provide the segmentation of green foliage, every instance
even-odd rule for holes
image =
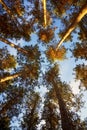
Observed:
[[[76,0],[58,0],[60,1],[51,0],[52,6],[53,4],[54,12],[55,14],[59,16],[60,16],[66,13],[67,9],[71,7],[71,5],[75,4],[74,5],[76,4],[78,0],[74,1]]]
[[[11,38],[12,39],[13,37],[17,39],[24,38],[24,39],[29,41],[30,39],[30,34],[32,31],[31,27],[32,23],[33,22],[29,22],[25,21],[25,19],[23,17],[24,8],[22,4],[22,1],[19,0],[18,2],[18,0],[14,1],[15,0],[11,1],[8,1],[8,0],[4,2],[5,1],[1,0],[1,2],[0,2],[2,5],[0,8],[1,9],[0,18],[1,19],[0,22],[1,27],[0,25],[0,31],[1,35],[7,38]],[[20,18],[21,24],[19,21]],[[4,9],[3,11],[3,8],[1,7],[4,7]],[[4,14],[4,11],[5,10],[6,11]]]
[[[62,47],[57,50],[55,50],[52,46],[50,47],[49,48],[46,53],[49,60],[53,61],[51,62],[58,60],[62,61],[63,60],[66,58],[66,51],[67,51],[65,47]]]
[[[76,43],[76,46],[75,46],[73,51],[72,51],[75,58],[80,59],[78,58],[87,60],[87,44],[86,40],[81,43]]]
[[[34,3],[34,7],[32,11],[33,17],[34,15],[35,22],[40,24],[43,25],[44,21],[44,16],[43,12],[44,14],[43,10],[40,9],[40,4],[38,0],[35,0]]]
[[[40,66],[40,53],[39,48],[36,44],[33,48],[33,46],[25,46],[24,49],[28,52],[28,56],[23,55],[19,53],[18,54],[17,58],[18,64],[20,67],[20,69],[19,69],[22,73],[22,78],[24,79],[29,78],[34,79],[38,79]]]
[[[58,107],[59,113],[59,117],[62,117],[60,118],[61,122],[60,126],[61,126],[63,130],[67,130],[68,129],[72,130],[76,130],[77,125],[78,126],[78,130],[80,127],[81,122],[79,122],[78,121],[80,121],[80,119],[77,113],[76,112],[83,106],[81,106],[82,104],[80,99],[82,98],[80,97],[78,98],[73,95],[75,94],[73,94],[71,89],[69,85],[64,82],[61,82],[60,77],[59,79],[58,69],[56,66],[56,72],[55,70],[54,72],[55,68],[54,70],[55,66],[53,66],[46,74],[47,85],[48,84],[49,84],[53,87],[52,88],[50,92],[48,92],[49,98],[47,101],[49,101]],[[75,111],[71,110],[72,107],[73,109],[77,111]],[[58,121],[59,118],[56,120]],[[53,76],[53,71],[54,73],[54,74]],[[48,109],[49,108],[45,109],[48,110]],[[79,123],[78,124],[76,123],[78,122]]]
[[[22,124],[22,129],[26,128],[28,130],[32,129],[33,130],[37,129],[37,125],[36,127],[37,123],[38,125],[39,117],[37,109],[39,106],[40,101],[40,97],[38,93],[32,92],[31,92],[29,96],[30,98],[30,100],[26,102],[26,113],[23,118],[23,121],[21,122]]]
[[[63,64],[66,57],[66,53],[68,53],[66,44],[57,49],[56,48],[56,44],[59,37],[62,38],[69,28],[68,29],[69,25],[74,25],[73,21],[83,5],[85,4],[86,0],[82,1],[83,0],[48,0],[46,4],[47,5],[46,10],[46,19],[48,25],[44,26],[44,18],[43,1],[34,0],[27,0],[27,4],[22,0],[0,0],[0,37],[5,40],[0,40],[3,42],[18,50],[17,55],[15,56],[10,54],[10,51],[8,51],[7,47],[0,48],[0,96],[3,98],[0,98],[0,129],[10,130],[10,123],[15,115],[19,123],[19,119],[21,123],[20,126],[22,129],[33,130],[37,130],[38,123],[40,126],[40,121],[45,121],[45,124],[42,125],[42,130],[61,130],[59,129],[68,130],[78,130],[82,129],[82,130],[86,128],[86,121],[82,122],[77,112],[81,109],[82,105],[81,96],[77,95],[74,95],[71,89],[69,84],[67,84],[60,79],[60,65],[59,59]],[[77,43],[73,48],[72,52],[74,57],[79,60],[79,59],[87,59],[87,47],[86,42],[87,38],[87,16],[83,16],[85,17],[78,23],[79,34],[76,32],[81,43]],[[86,79],[87,75],[87,65],[83,64],[84,65],[77,65],[75,68],[75,72],[76,79],[81,81],[82,85],[87,88],[87,83]],[[46,94],[44,98],[43,107],[40,112],[40,107],[41,99],[43,100],[42,90],[42,86],[47,88],[49,90]],[[64,41],[68,41],[72,42],[73,38],[70,34]],[[41,94],[36,93],[35,87],[40,87]],[[8,41],[12,40],[14,44],[6,43],[6,38]],[[20,43],[23,47],[22,48],[16,43]],[[31,33],[35,35],[34,38]],[[31,36],[33,38],[29,41]],[[2,78],[4,82],[1,83]],[[20,118],[21,113],[23,117]],[[38,113],[41,112],[41,115]],[[41,116],[41,119],[38,117]],[[33,45],[33,41],[35,42]]]
[[[44,109],[42,115],[42,120],[45,120],[46,124],[44,125],[43,125],[42,129],[45,128],[46,129],[57,130],[60,124],[59,123],[60,118],[58,114],[57,113],[57,109],[56,105],[55,105],[49,101],[47,102],[45,102],[45,104]]]
[[[6,59],[3,59],[2,64],[1,66],[5,69],[14,68],[16,66],[16,62],[14,56],[7,55]]]
[[[7,91],[7,89],[10,85],[11,84],[14,82],[12,80],[8,80],[8,81],[1,83],[0,84],[0,93],[3,93],[6,89]],[[8,72],[7,72],[0,71],[0,79],[6,77],[7,77],[11,74]]]
[[[58,78],[59,70],[59,66],[56,64],[50,69],[49,70],[46,74],[46,77],[45,77],[48,82],[51,83],[55,77]]]
[[[18,110],[17,105],[21,103],[24,95],[25,90],[22,88],[18,88],[15,86],[9,85],[9,87],[7,88],[8,89],[3,92],[6,93],[7,97],[5,102],[0,103],[1,107],[0,114],[1,115],[3,116],[7,114],[10,118],[15,115],[18,115],[19,109]],[[5,99],[4,96],[3,98]],[[13,87],[15,88],[12,88]]]
[[[15,68],[17,63],[15,57],[13,55],[9,54],[9,52],[6,47],[1,49],[0,47],[0,67],[1,71],[3,69],[8,69]]]
[[[0,117],[0,130],[10,130],[10,126],[8,125],[10,125],[10,121],[9,117]]]
[[[38,36],[39,34],[39,39],[44,42],[47,43],[48,43],[52,40],[54,36],[54,32],[53,29],[49,28],[45,29],[42,29],[40,30]]]
[[[82,85],[85,87],[86,87],[87,90],[87,79],[86,81],[87,75],[87,65],[82,64],[84,65],[78,65],[74,68],[76,75],[76,79],[81,81]]]
[[[83,19],[80,21],[79,26],[80,30],[79,35],[79,39],[84,40],[86,40],[87,36],[87,23],[86,25],[87,21],[87,15],[85,15]]]

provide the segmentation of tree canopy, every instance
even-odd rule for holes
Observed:
[[[0,0],[0,130],[26,130],[87,130],[87,124],[86,115],[83,120],[80,113],[84,107],[84,103],[83,99],[86,92],[87,95],[87,31],[87,0],[41,0],[43,1],[37,0]],[[72,73],[71,79],[69,82],[69,78],[71,71]],[[80,81],[78,86],[75,81]],[[69,66],[68,61],[71,61]],[[67,78],[67,81],[62,79]],[[72,81],[76,84],[75,87]],[[74,93],[78,90],[79,92]],[[66,74],[63,73],[66,72]]]

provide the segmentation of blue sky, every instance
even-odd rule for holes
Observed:
[[[87,63],[87,62],[83,60],[84,61],[80,60],[78,60],[75,64],[75,59],[70,57],[71,55],[72,54],[68,51],[67,57],[68,58],[63,61],[58,61],[58,64],[60,64],[60,76],[63,82],[64,81],[65,81],[70,84],[70,85],[72,89],[74,94],[79,94],[79,87],[80,81],[78,80],[79,81],[75,81],[75,75],[74,77],[73,72],[74,74],[73,69],[76,65],[77,64],[82,64],[84,62],[86,65]],[[31,45],[31,44],[35,45],[37,42],[37,37],[35,33],[33,34],[31,34],[31,41],[27,42],[26,42],[22,39],[18,40],[20,41],[13,40],[14,43],[18,45],[19,43],[21,47],[25,45],[25,44],[27,45]],[[83,101],[85,101],[84,108],[81,109],[81,112],[78,113],[80,114],[82,119],[84,119],[86,117],[87,113],[87,92],[83,92],[84,96],[83,97]],[[60,28],[62,28],[62,24],[60,20],[61,19],[57,20],[56,20],[54,24],[54,26],[56,26],[59,28],[57,29],[56,30],[55,38],[56,42],[55,45],[59,42],[60,38],[59,38],[57,33],[59,32]],[[78,40],[79,41],[76,34],[72,33],[73,36],[73,42],[72,42],[68,41],[67,43],[63,43],[63,46],[64,44],[66,48],[69,48],[72,44],[74,42],[75,44]],[[41,86],[41,89],[37,89],[37,92],[38,90],[41,94],[43,98],[44,96],[44,95],[47,89],[45,88],[47,87]],[[8,45],[8,49],[11,53],[12,54],[16,56],[17,53],[15,49],[14,49],[9,46]],[[1,42],[0,43],[0,47],[3,47],[5,44]],[[43,70],[47,69],[44,66],[44,62],[42,65],[43,68],[41,69]],[[42,44],[40,47],[40,51],[41,49],[43,52]],[[17,122],[12,125],[17,126],[18,123]],[[77,31],[79,31],[78,29],[77,27]],[[25,4],[27,5],[26,1]],[[16,118],[13,119],[16,120]]]
[[[75,63],[75,58],[71,58],[70,55],[71,57],[71,53],[72,52],[68,51],[67,57],[68,58],[63,61],[58,61],[58,63],[60,66],[60,76],[62,80],[63,81],[67,81],[65,82],[70,83],[71,86],[74,93],[76,94],[77,93],[78,95],[79,91],[78,87],[79,85],[79,81],[75,81],[75,75],[74,77],[73,72],[74,74],[73,69],[76,65],[77,64],[81,64],[84,62],[86,65],[87,63],[87,62],[83,60],[83,61],[82,63],[82,60],[80,60]],[[31,41],[27,42],[26,42],[22,39],[18,40],[20,41],[13,40],[13,44],[14,42],[17,46],[18,44],[22,47],[25,45],[29,45],[33,44],[33,45],[37,44],[37,38],[36,34],[32,34],[31,37]],[[16,49],[12,48],[13,47],[8,46],[8,51],[9,49],[10,53],[16,56],[17,52]],[[86,112],[87,114],[86,109],[83,108],[81,113],[82,117],[82,119],[84,118],[86,114],[83,112]],[[39,91],[43,93],[42,95],[46,92],[46,88],[42,87],[41,88]],[[67,47],[71,46],[72,43],[70,42],[66,42],[68,43],[62,43]],[[74,39],[73,37],[74,42],[77,42],[78,40],[77,36],[74,35]],[[58,42],[60,39],[56,33],[56,41]],[[5,45],[2,41],[0,47],[3,47]],[[60,20],[57,24],[57,21],[55,25],[59,24],[58,25],[60,26],[61,25]],[[86,93],[83,99],[84,100],[86,101],[86,96],[87,98]],[[42,71],[43,70],[47,69],[46,68],[45,69],[43,65]],[[85,108],[86,106],[87,102],[86,104],[85,102]],[[58,32],[57,29],[56,32]],[[40,49],[43,50],[43,48]],[[43,64],[44,66],[44,63]]]

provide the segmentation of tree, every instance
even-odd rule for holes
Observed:
[[[81,9],[79,13],[75,18],[71,25],[67,30],[63,37],[58,44],[56,50],[57,50],[64,41],[70,34],[75,28],[76,26],[87,13],[87,5],[86,4],[84,5],[83,6]]]
[[[30,57],[24,56],[19,53],[18,57],[17,60],[18,58],[18,63],[20,67],[20,70],[18,67],[18,72],[7,76],[5,77],[4,75],[0,80],[1,83],[15,78],[20,77],[25,80],[25,79],[30,78],[32,80],[33,78],[33,80],[38,78],[39,73],[40,59],[39,60],[40,56],[40,53],[38,49],[39,49],[38,46],[32,47],[33,46],[29,47],[25,46],[25,50],[27,50],[24,52],[29,52],[27,53],[31,56]]]
[[[17,63],[16,58],[12,55],[11,55],[7,49],[7,47],[3,47],[5,48],[0,48],[0,70],[4,70],[5,68],[5,70],[15,68]]]
[[[10,2],[1,0],[0,3],[1,3],[3,7],[2,9],[1,7],[2,12],[1,19],[1,20],[0,24],[2,25],[0,29],[2,36],[4,35],[5,37],[10,38],[8,37],[13,38],[13,37],[17,38],[21,38],[22,37],[26,39],[27,40],[31,39],[30,38],[30,34],[32,29],[31,28],[32,22],[30,23],[26,21],[25,20],[22,16],[23,9],[21,1],[15,0],[17,1],[10,1]],[[22,24],[19,24],[21,23],[17,20],[20,19],[22,20]],[[3,9],[4,8],[6,11],[5,15]],[[6,21],[3,20],[6,19]],[[4,24],[4,28],[3,26]]]
[[[59,78],[58,76],[59,70],[57,65],[54,66],[47,72],[46,77],[47,80],[53,88],[55,92],[56,96],[59,106],[60,113],[61,117],[61,125],[63,130],[68,130],[66,129],[72,130],[76,130],[77,127],[79,130],[79,124],[77,124],[77,120],[79,120],[79,119],[78,115],[74,112],[70,110],[73,106],[73,105],[71,104],[76,103],[72,101],[74,95],[72,93],[70,89],[70,86],[65,83],[62,83]],[[80,102],[79,105],[81,105]]]
[[[39,34],[39,39],[46,43],[48,43],[53,39],[54,35],[54,29],[52,29],[48,27],[49,28],[43,29],[40,30],[38,36]]]
[[[12,86],[11,84],[4,90],[4,94],[2,93],[0,93],[1,96],[2,94],[2,99],[0,99],[0,128],[1,130],[5,129],[9,130],[12,128],[10,128],[12,117],[17,116],[18,116],[18,115],[20,111],[20,107],[19,107],[22,102],[24,94],[24,89],[20,87],[18,89],[17,87],[19,86],[14,85],[16,86]]]
[[[48,25],[51,25],[52,21],[52,19],[51,19],[49,10],[46,9],[46,1],[44,0],[40,2],[41,1],[36,0],[33,2],[34,8],[32,8],[31,14],[33,15],[35,23],[39,24],[38,25],[38,29],[40,26],[45,28],[50,26]]]
[[[8,117],[0,117],[0,130],[6,130],[4,129],[9,130],[10,130],[9,123],[10,125],[10,121]]]
[[[31,101],[27,101],[26,106],[26,113],[23,118],[22,127],[22,129],[26,128],[28,130],[36,130],[39,119],[39,117],[37,107],[39,107],[40,99],[40,97],[38,93],[32,92],[31,91],[30,100]]]
[[[49,48],[46,53],[48,59],[53,62],[57,60],[61,60],[59,61],[66,59],[66,53],[67,51],[65,47],[64,46],[58,49],[59,50],[54,50],[56,49],[52,46],[50,47]]]
[[[86,40],[83,40],[82,43],[76,43],[76,45],[75,45],[73,50],[72,51],[72,52],[74,56],[77,60],[79,59],[83,59],[87,60],[87,50],[86,52],[87,48],[87,44]]]
[[[11,117],[16,114],[18,110],[17,110],[16,106],[18,103],[19,105],[21,101],[22,103],[22,99],[24,94],[24,89],[22,88],[17,88],[17,86],[13,86],[11,85],[7,88],[8,89],[4,91],[7,95],[7,101],[3,103],[0,104],[1,106],[0,115],[3,116],[7,114],[10,118]]]
[[[60,116],[58,112],[59,107],[58,109],[58,103],[56,99],[55,93],[53,89],[52,89],[47,93],[46,94],[44,104],[44,108],[43,108],[41,120],[44,120],[45,122],[44,126],[43,124],[42,126],[42,130],[48,129],[49,130],[57,130],[61,127],[60,122],[61,118],[60,120]]]
[[[16,56],[11,55],[7,49],[7,47],[2,47],[4,48],[0,48],[0,81],[2,77],[10,75],[10,74],[9,70],[10,72],[13,68],[13,71],[15,67],[16,69],[17,61],[15,57]],[[2,92],[13,82],[10,81],[8,81],[2,84],[1,82],[0,85],[0,92]]]
[[[81,81],[82,85],[86,88],[87,88],[87,79],[86,81],[87,73],[87,65],[81,64],[83,65],[78,65],[74,68],[76,75],[76,79]]]
[[[22,0],[0,0],[0,38],[1,44],[0,48],[0,98],[0,115],[1,115],[0,120],[2,124],[2,128],[8,129],[10,125],[11,121],[14,121],[14,115],[20,124],[19,129],[23,129],[36,130],[41,123],[46,122],[42,126],[41,130],[56,130],[60,129],[67,130],[80,130],[85,128],[85,123],[81,121],[81,120],[77,112],[82,107],[81,96],[79,95],[74,95],[69,85],[61,80],[59,77],[61,66],[60,60],[64,65],[64,58],[67,62],[66,55],[70,58],[70,54],[67,48],[72,49],[69,45],[64,44],[64,46],[59,47],[69,36],[68,40],[73,40],[74,36],[72,36],[73,34],[77,34],[80,42],[73,46],[72,53],[76,59],[87,59],[86,52],[86,36],[87,28],[86,24],[87,18],[86,16],[87,12],[87,0],[81,1],[83,0],[60,0],[56,1],[54,0],[50,0],[46,1],[46,0],[41,1],[35,0],[27,0],[27,2]],[[82,85],[86,87],[86,76],[87,78],[86,71],[86,66],[84,63],[83,67],[81,65],[75,68],[76,73],[75,74],[76,78],[81,80]],[[41,98],[43,99],[42,95],[37,93],[36,94],[36,90],[40,91],[39,90],[39,86],[41,89],[41,93],[43,91],[41,87],[45,87],[50,91],[46,93],[44,98],[45,100],[43,104],[44,106],[41,115],[40,114],[40,108]],[[13,55],[8,51],[9,49],[8,45],[16,49],[18,54]],[[3,125],[3,119],[6,123],[6,119],[8,119],[7,126]],[[22,47],[16,44],[22,40]],[[62,36],[60,41],[58,45],[59,36],[60,36]],[[8,47],[1,48],[4,44],[2,42]],[[77,27],[78,24],[78,30],[72,31]],[[41,120],[39,117],[39,114],[41,116]],[[72,35],[69,34],[73,31]]]
[[[78,0],[59,0],[58,2],[54,0],[50,0],[51,4],[52,4],[53,12],[56,16],[62,17],[62,15],[66,13],[67,10],[72,6],[77,7],[75,6],[79,4],[79,7],[81,3],[82,5],[82,1],[79,2]],[[85,1],[84,0],[84,2],[85,2]],[[61,7],[61,8],[60,9],[60,7]]]
[[[22,48],[18,46],[13,43],[2,37],[0,37],[0,41],[1,41],[10,46],[16,49],[22,53],[26,55],[28,55],[28,52]]]
[[[79,34],[79,38],[82,40],[85,40],[87,37],[87,24],[86,26],[87,20],[87,16],[86,14],[80,22],[79,25],[80,30]]]

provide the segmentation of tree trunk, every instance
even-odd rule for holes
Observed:
[[[70,116],[70,114],[66,107],[66,105],[63,99],[62,98],[61,94],[60,89],[56,83],[55,82],[54,80],[53,85],[54,89],[58,100],[59,106],[61,117],[62,129],[65,130],[75,130],[74,126],[73,125],[72,121],[69,116]]]
[[[22,48],[21,48],[13,43],[9,41],[4,38],[0,37],[0,41],[1,41],[7,44],[16,49],[22,53],[26,55],[28,55],[28,52]]]
[[[18,77],[23,73],[21,72],[17,73],[16,73],[6,77],[0,78],[0,83],[2,83],[6,81],[11,80]]]
[[[70,34],[75,28],[76,26],[87,13],[87,4],[85,4],[81,9],[78,15],[77,14],[77,18],[76,16],[75,18],[71,25],[68,29],[63,37],[57,45],[56,50],[58,50],[61,45],[64,41]]]
[[[34,105],[32,109],[31,108],[31,113],[29,115],[29,121],[31,122],[28,122],[28,125],[27,130],[33,130],[33,126],[34,122],[33,117],[34,119],[34,112],[35,112],[38,101],[38,96],[37,96],[34,102]]]
[[[44,22],[45,28],[47,23],[46,14],[46,0],[43,0],[43,4],[44,12]]]

